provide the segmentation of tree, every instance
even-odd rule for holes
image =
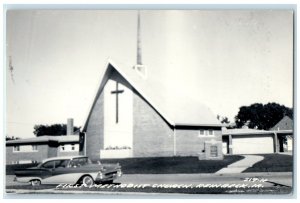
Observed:
[[[55,124],[48,126],[50,125],[43,125],[39,124],[41,125],[35,125],[34,128],[34,132],[33,132],[37,137],[46,135],[55,136],[66,135],[67,129],[67,125],[65,124]],[[74,127],[74,131],[80,130],[79,129],[79,128],[75,126]]]
[[[221,122],[222,124],[226,123],[224,124],[229,124],[230,122],[228,118],[229,117],[222,117]]]
[[[217,119],[223,124],[226,123],[224,124],[229,124],[230,122],[228,118],[229,117],[224,116],[226,117],[222,117],[219,115],[217,115]]]
[[[239,128],[247,124],[249,128],[255,128],[267,130],[271,128],[279,122],[284,116],[289,116],[291,119],[293,116],[293,109],[284,106],[276,103],[260,104],[262,103],[256,103],[249,106],[244,106],[240,107],[238,114],[235,118],[235,122],[237,127]]]

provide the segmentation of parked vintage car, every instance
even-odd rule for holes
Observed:
[[[16,176],[15,181],[26,183],[31,183],[32,186],[43,184],[83,184],[87,186],[91,186],[95,183],[112,183],[115,178],[121,177],[122,173],[120,164],[101,164],[100,162],[97,164],[93,164],[88,157],[84,156],[73,156],[71,157],[60,157],[50,158],[45,160],[36,167],[15,170],[15,174]]]

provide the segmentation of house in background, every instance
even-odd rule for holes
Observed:
[[[16,164],[33,163],[40,162],[47,158],[61,156],[71,156],[79,154],[79,135],[74,135],[73,128],[73,119],[68,119],[67,135],[55,136],[41,136],[32,138],[24,139],[12,140],[6,141],[6,164]]]
[[[290,117],[286,116],[284,116],[274,127],[270,128],[271,131],[288,130],[293,130],[293,121]]]
[[[286,116],[273,127],[269,130],[250,129],[246,126],[240,129],[229,129],[223,128],[222,130],[223,150],[223,154],[257,154],[274,153],[292,151],[293,141],[293,122],[290,118]]]
[[[43,136],[32,138],[15,140],[11,140],[6,142],[6,164],[14,164],[31,163],[40,162],[47,158],[59,156],[63,156],[78,155],[79,153],[79,135],[71,135],[65,136]]]
[[[292,151],[293,149],[293,121],[290,117],[286,116],[285,116],[273,127],[269,130],[272,131],[273,131],[277,133],[280,145],[280,151]]]

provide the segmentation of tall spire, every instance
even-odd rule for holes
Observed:
[[[133,70],[134,68],[140,76],[144,79],[148,78],[147,77],[147,70],[146,66],[142,64],[142,58],[141,41],[141,27],[140,16],[140,12],[138,9],[137,22],[137,58],[136,65],[133,66]]]
[[[142,65],[141,47],[141,43],[140,28],[140,12],[138,9],[137,28],[137,65]]]

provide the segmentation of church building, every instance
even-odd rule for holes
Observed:
[[[222,147],[222,133],[221,129],[222,125],[208,107],[192,99],[183,98],[175,99],[166,99],[166,95],[162,95],[161,89],[163,85],[154,88],[153,82],[156,84],[163,81],[149,82],[147,67],[142,64],[141,55],[140,24],[140,16],[138,12],[137,37],[137,64],[133,67],[117,64],[111,60],[109,60],[103,73],[100,78],[100,83],[97,91],[89,109],[87,117],[82,130],[85,135],[84,144],[81,153],[87,155],[93,160],[108,158],[152,157],[173,156],[197,156],[201,159],[219,159],[223,158]],[[150,78],[155,78],[152,74]],[[168,92],[167,89],[164,94]]]
[[[168,103],[160,97],[159,92],[153,90],[147,83],[145,66],[137,65],[133,68],[120,66],[109,60],[100,81],[99,87],[89,111],[83,130],[85,134],[85,140],[83,149],[85,154],[93,160],[108,158],[149,157],[166,156],[199,156],[200,159],[218,159],[222,158],[222,136],[221,129],[222,125],[208,107],[200,103],[184,98]]]

